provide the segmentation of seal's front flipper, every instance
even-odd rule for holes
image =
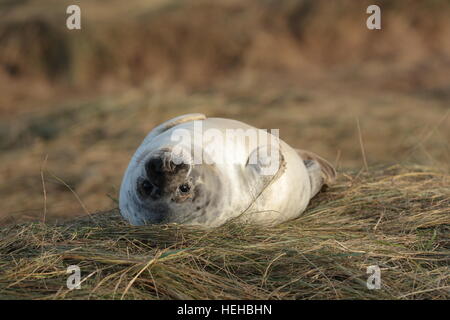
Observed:
[[[205,120],[206,118],[207,117],[203,114],[199,113],[191,113],[193,114],[188,114],[179,116],[164,122],[156,127],[148,134],[144,140],[144,144],[148,142],[152,139],[165,131],[169,130],[171,128],[180,124],[197,120]]]
[[[309,176],[311,184],[311,197],[317,194],[321,189],[323,185],[330,185],[335,182],[336,176],[336,171],[334,167],[326,160],[319,156],[309,151],[304,150],[296,149],[297,152],[302,159],[308,171]]]
[[[264,146],[260,146],[251,152],[245,164],[245,169],[247,172],[247,180],[255,196],[259,194],[282,175],[286,166],[285,161],[279,146],[274,147],[270,145],[266,145]]]

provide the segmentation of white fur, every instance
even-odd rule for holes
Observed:
[[[224,153],[227,157],[233,156],[240,163],[236,166],[226,161],[215,166],[222,173],[224,181],[227,187],[223,196],[230,200],[221,208],[220,214],[209,220],[206,227],[216,227],[234,218],[250,223],[269,225],[277,224],[300,216],[307,206],[312,195],[310,180],[306,166],[296,151],[280,139],[281,151],[284,160],[284,164],[279,175],[264,188],[257,187],[260,177],[245,164],[252,150],[247,150],[246,145],[223,145]],[[149,154],[163,148],[173,148],[177,142],[172,141],[171,136],[175,129],[185,129],[193,132],[193,122],[190,120],[186,122],[180,121],[178,116],[176,125],[170,126],[170,120],[163,130],[164,124],[157,127],[159,132],[151,131],[131,160],[125,173],[121,187],[119,200],[121,213],[131,224],[139,224],[139,213],[133,198],[133,187],[138,176],[143,173],[143,163]],[[244,129],[255,128],[239,121],[219,118],[207,118],[202,120],[203,130],[213,128],[219,130],[225,134],[225,129]],[[193,220],[190,224],[197,224]]]

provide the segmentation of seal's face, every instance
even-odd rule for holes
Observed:
[[[130,196],[127,201],[125,209],[127,211],[128,219],[132,224],[139,225],[160,223],[209,224],[215,219],[214,215],[218,214],[221,186],[220,180],[213,166],[204,164],[194,165],[185,163],[175,164],[168,153],[158,153],[150,156],[137,167],[134,176],[129,183],[127,192]]]

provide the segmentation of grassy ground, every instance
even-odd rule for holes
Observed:
[[[382,11],[382,30],[366,29],[366,8],[372,1],[340,0],[332,3],[327,0],[195,0],[144,0],[120,1],[78,0],[82,13],[82,30],[68,31],[65,24],[67,5],[59,0],[0,0],[0,298],[157,298],[386,299],[449,299],[450,169],[450,59],[450,2],[446,0],[411,1],[378,1]],[[310,150],[330,160],[339,169],[339,183],[314,199],[304,217],[271,229],[230,225],[209,232],[176,226],[130,227],[121,220],[116,209],[118,188],[129,159],[148,131],[160,122],[190,111],[237,119],[261,128],[280,129],[280,137],[294,147]],[[82,289],[69,292],[65,286],[67,265],[79,264],[83,278]],[[367,290],[366,266],[381,266],[382,290]]]
[[[56,226],[40,223],[21,224],[0,229],[0,298],[62,299],[67,298],[114,299],[349,299],[450,299],[450,199],[449,176],[424,167],[393,167],[381,169],[371,169],[369,173],[343,173],[334,187],[316,197],[305,215],[295,220],[270,229],[238,225],[228,225],[209,231],[171,225],[139,227],[130,227],[123,222],[116,210],[92,215]],[[66,286],[66,267],[75,264],[81,268],[82,278],[81,290],[69,291]],[[377,264],[381,270],[381,290],[369,290],[366,286],[366,267]]]

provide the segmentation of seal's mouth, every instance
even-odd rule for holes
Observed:
[[[158,224],[164,224],[169,223],[169,219],[163,215],[154,215],[150,218],[145,219],[144,223],[145,225]]]
[[[157,224],[161,224],[170,223],[172,219],[172,216],[169,205],[163,201],[155,201],[150,206],[146,206],[140,210],[141,216],[141,223],[144,225]]]

